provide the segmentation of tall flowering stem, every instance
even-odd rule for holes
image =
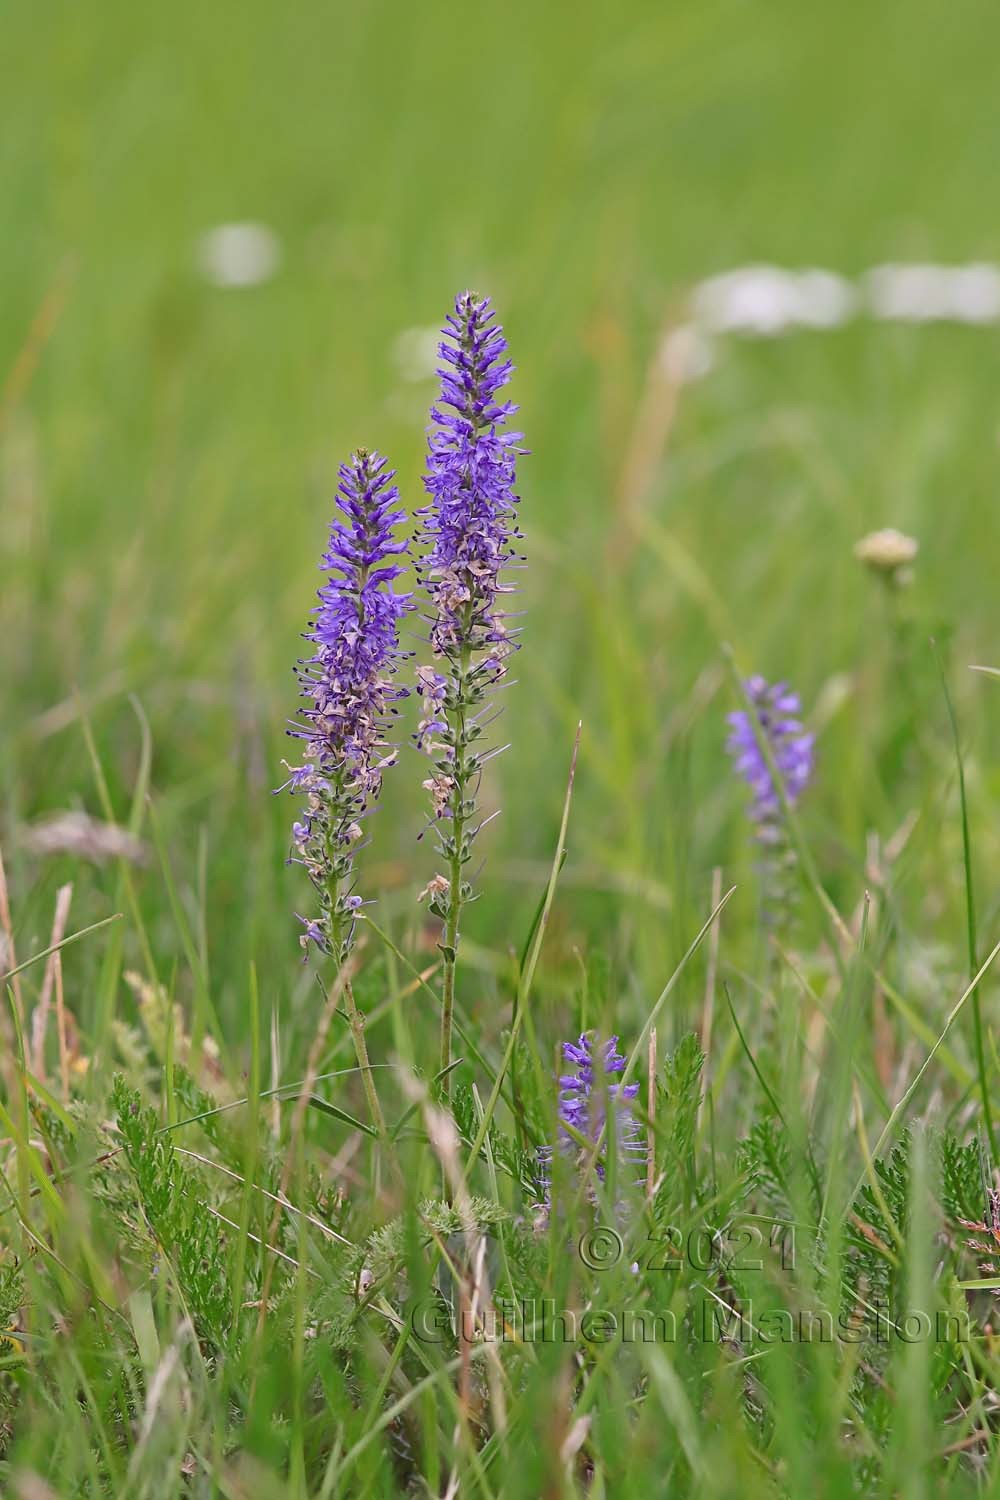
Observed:
[[[761,676],[753,676],[743,683],[749,708],[729,714],[730,734],[726,745],[737,772],[752,792],[750,813],[757,840],[764,852],[763,869],[771,918],[787,914],[792,900],[789,877],[795,863],[794,851],[789,843],[782,813],[782,795],[788,806],[794,807],[812,779],[814,768],[814,738],[802,725],[800,699],[783,683],[771,685]],[[780,793],[772,770],[780,780]],[[762,742],[767,745],[769,754],[764,753]]]
[[[326,576],[306,639],[315,649],[296,669],[304,705],[287,732],[303,744],[301,764],[289,768],[287,785],[304,803],[292,831],[295,860],[304,865],[317,895],[318,910],[303,921],[302,947],[313,944],[343,967],[349,961],[360,897],[355,890],[355,854],[363,840],[362,821],[377,802],[384,772],[398,756],[386,738],[388,723],[407,690],[394,681],[400,660],[399,621],[409,606],[410,595],[395,592],[393,582],[405,569],[398,559],[407,549],[407,542],[395,539],[395,530],[405,519],[392,472],[382,456],[359,449],[339,471],[338,506],[321,566]],[[348,976],[343,992],[373,1123],[384,1134],[384,1120],[373,1083],[361,1017]]]
[[[482,767],[491,752],[482,748],[489,695],[505,675],[507,659],[514,647],[500,602],[511,587],[500,575],[517,554],[515,475],[520,434],[505,429],[516,406],[498,398],[514,367],[506,357],[508,345],[488,299],[466,292],[458,297],[439,344],[441,391],[432,411],[425,485],[431,502],[420,512],[422,553],[416,569],[430,602],[430,642],[436,665],[417,669],[425,711],[415,738],[433,762],[433,774],[426,780],[447,873],[436,875],[427,888],[431,911],[441,919],[443,967],[440,1066],[449,1068],[461,910],[474,893],[464,874],[478,830],[476,802]]]

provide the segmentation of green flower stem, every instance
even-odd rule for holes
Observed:
[[[389,1139],[385,1119],[375,1087],[365,1036],[365,1019],[356,1002],[350,977],[345,975],[342,993],[372,1124],[383,1142],[388,1143]],[[336,955],[340,963],[347,963],[347,955],[344,950],[343,924],[336,914],[337,889],[335,881],[331,886],[331,927]]]
[[[450,801],[451,815],[451,845],[449,863],[449,890],[442,948],[443,960],[440,1067],[444,1075],[443,1084],[446,1094],[450,1095],[450,1065],[460,916],[463,904],[463,867],[466,858],[465,841],[468,766],[466,759],[466,681],[470,657],[469,649],[465,647],[455,671],[454,756],[452,767],[453,784]]]

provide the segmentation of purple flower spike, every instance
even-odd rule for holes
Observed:
[[[560,1077],[558,1150],[568,1158],[585,1159],[588,1154],[579,1140],[580,1135],[594,1146],[605,1126],[608,1104],[614,1112],[614,1136],[618,1159],[625,1163],[646,1153],[640,1123],[629,1105],[639,1092],[639,1083],[623,1084],[611,1081],[625,1070],[626,1057],[617,1050],[618,1038],[612,1035],[603,1045],[596,1044],[592,1033],[583,1033],[576,1043],[563,1043],[563,1057],[575,1070]],[[543,1147],[540,1154],[546,1193],[548,1198],[554,1147]],[[603,1181],[606,1174],[607,1140],[600,1147],[596,1163],[598,1178]]]
[[[496,323],[489,299],[467,292],[457,297],[454,312],[447,317],[439,350],[441,393],[433,409],[425,484],[431,503],[418,513],[424,524],[421,539],[427,550],[417,569],[432,602],[431,644],[435,655],[457,659],[465,652],[489,652],[478,672],[491,679],[503,675],[503,661],[513,647],[496,600],[511,587],[501,582],[501,571],[516,555],[511,543],[520,536],[516,526],[515,467],[521,433],[501,431],[517,407],[496,398],[513,373],[502,328]]]
[[[814,736],[806,732],[799,718],[801,707],[799,697],[782,683],[771,686],[761,676],[753,676],[745,684],[761,732],[766,739],[788,803],[794,806],[811,781],[814,767]],[[729,715],[730,733],[727,746],[737,772],[749,786],[753,796],[751,813],[761,842],[774,844],[780,836],[781,806],[780,799],[748,712],[740,711]]]
[[[298,663],[297,674],[305,706],[287,732],[304,743],[301,765],[289,768],[288,785],[305,803],[292,831],[294,849],[318,893],[322,910],[318,920],[304,918],[303,947],[311,941],[340,959],[349,945],[353,915],[362,898],[350,892],[354,851],[362,837],[360,821],[378,800],[383,772],[397,756],[385,738],[387,723],[407,691],[393,682],[401,654],[398,644],[399,620],[410,607],[410,595],[395,592],[391,584],[405,569],[396,559],[407,550],[407,542],[394,540],[395,529],[405,518],[392,472],[381,455],[360,450],[339,470],[338,515],[331,524],[329,545],[320,565],[328,576],[305,639],[315,645],[314,655]]]

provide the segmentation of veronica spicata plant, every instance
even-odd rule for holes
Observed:
[[[394,539],[396,528],[405,520],[392,470],[381,455],[359,449],[339,471],[338,514],[331,523],[329,545],[320,563],[328,579],[320,591],[311,627],[303,637],[316,648],[311,656],[299,662],[296,670],[304,705],[287,732],[303,744],[301,765],[289,768],[288,787],[303,800],[302,810],[293,827],[294,860],[304,865],[317,895],[318,910],[303,921],[302,945],[307,949],[311,943],[342,966],[350,954],[360,897],[355,890],[355,854],[363,840],[362,821],[377,803],[384,771],[395,762],[398,753],[386,738],[388,723],[408,691],[394,680],[400,663],[399,621],[410,606],[411,595],[394,591],[393,582],[405,570],[398,558],[407,551],[407,541]],[[382,1119],[372,1083],[362,1025],[348,979],[342,983],[370,1105],[377,1122]]]
[[[806,731],[800,719],[800,698],[783,683],[769,685],[762,676],[753,676],[743,684],[750,708],[729,714],[730,734],[726,745],[737,771],[752,792],[750,812],[756,837],[764,852],[763,869],[769,910],[772,917],[786,911],[791,899],[788,877],[796,859],[787,837],[781,797],[772,769],[777,773],[786,803],[793,808],[812,780],[814,768],[814,736]]]
[[[559,1077],[558,1134],[557,1147],[543,1146],[539,1153],[546,1199],[550,1198],[552,1161],[556,1150],[585,1170],[596,1149],[594,1166],[601,1182],[606,1178],[609,1137],[615,1142],[615,1160],[623,1165],[645,1154],[640,1123],[631,1106],[639,1091],[638,1083],[622,1084],[613,1080],[625,1070],[626,1057],[617,1050],[619,1037],[613,1036],[600,1045],[589,1031],[580,1035],[577,1041],[563,1043],[563,1058],[574,1070]],[[609,1125],[609,1109],[614,1117]],[[596,1148],[603,1133],[602,1145]]]
[[[493,751],[482,749],[489,695],[505,675],[507,659],[514,646],[500,601],[512,588],[501,575],[517,554],[515,472],[521,434],[505,429],[516,406],[498,397],[513,372],[506,340],[488,299],[466,291],[457,298],[439,344],[441,392],[432,410],[425,484],[431,502],[420,512],[422,553],[415,566],[430,603],[429,638],[436,665],[417,668],[424,709],[416,738],[419,747],[433,759],[433,774],[423,783],[430,794],[446,873],[436,875],[427,888],[431,911],[443,921],[441,1069],[450,1065],[456,965],[461,909],[473,892],[464,874],[478,830],[476,798],[482,767]]]

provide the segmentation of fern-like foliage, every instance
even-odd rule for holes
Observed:
[[[755,1121],[747,1137],[740,1144],[737,1151],[737,1167],[746,1180],[748,1190],[758,1195],[767,1209],[784,1218],[792,1217],[790,1181],[792,1166],[792,1155],[784,1126],[770,1117],[763,1117]]]
[[[962,1143],[948,1131],[940,1138],[942,1203],[949,1218],[953,1220],[964,1219],[974,1221],[983,1219],[986,1203],[986,1191],[989,1181],[988,1167],[984,1157],[982,1143],[977,1139]]]
[[[481,1153],[482,1160],[487,1160],[487,1144],[495,1166],[514,1181],[523,1197],[533,1202],[541,1195],[538,1158],[536,1154],[520,1145],[491,1122]],[[480,1119],[472,1091],[467,1085],[459,1083],[454,1086],[452,1102],[452,1115],[463,1142],[471,1148],[479,1129]]]
[[[892,1248],[898,1243],[897,1236],[905,1242],[909,1223],[910,1157],[911,1135],[905,1130],[888,1157],[874,1163],[880,1195],[867,1183],[860,1189],[847,1219],[845,1237],[848,1252],[845,1265],[844,1282],[845,1299],[853,1299],[860,1295],[890,1311],[896,1306],[903,1293],[897,1259]],[[893,1224],[887,1222],[882,1203],[888,1210]]]
[[[698,1197],[699,1189],[695,1158],[695,1139],[698,1111],[702,1096],[702,1075],[705,1059],[696,1035],[690,1032],[682,1038],[675,1051],[665,1059],[657,1102],[657,1155],[658,1173],[665,1182],[675,1184],[674,1197],[679,1190],[684,1209],[689,1209]]]
[[[158,1275],[172,1271],[182,1300],[192,1314],[199,1336],[221,1345],[229,1324],[231,1301],[222,1226],[211,1210],[204,1186],[177,1153],[168,1135],[160,1132],[155,1112],[142,1104],[138,1090],[131,1089],[120,1076],[114,1080],[113,1099],[125,1154],[139,1206],[154,1244],[154,1265]]]

